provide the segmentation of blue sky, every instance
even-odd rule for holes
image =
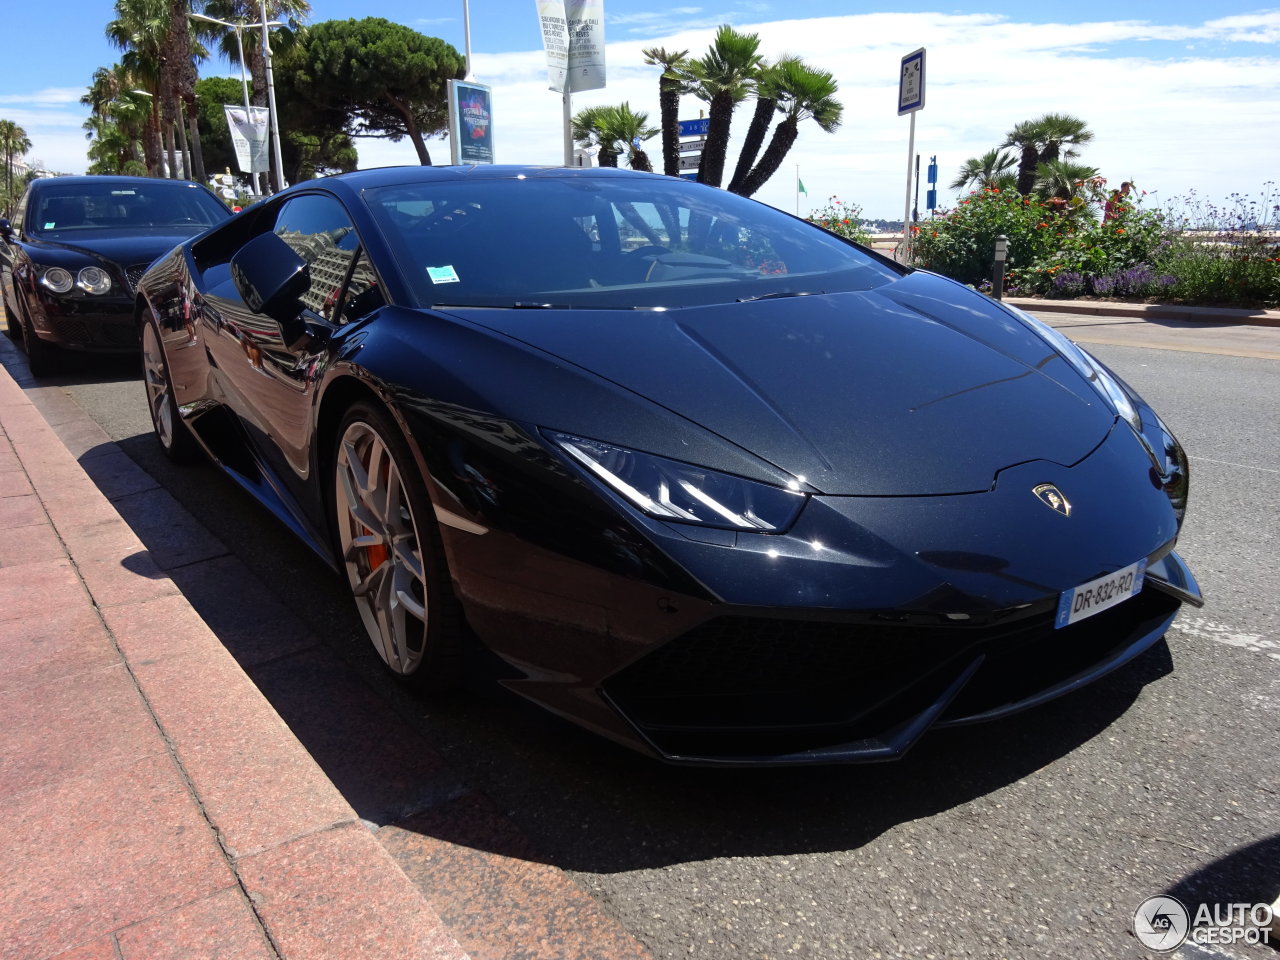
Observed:
[[[710,4],[604,0],[609,79],[607,88],[575,96],[574,107],[625,100],[657,117],[656,72],[643,64],[639,49],[653,45],[704,51],[716,25],[727,22],[760,33],[765,54],[795,53],[837,74],[846,122],[834,136],[804,127],[786,166],[759,197],[793,210],[796,166],[809,194],[799,199],[801,213],[832,195],[860,204],[870,216],[901,217],[909,123],[893,109],[899,57],[922,45],[929,51],[927,104],[917,117],[917,151],[938,158],[944,180],[966,159],[995,146],[1013,124],[1049,111],[1073,113],[1089,122],[1097,137],[1081,157],[1115,181],[1133,179],[1161,198],[1197,191],[1215,199],[1236,192],[1256,194],[1280,167],[1280,6],[1225,0],[1215,3],[1078,0],[1069,6],[1003,2],[953,3],[744,0]],[[110,0],[54,0],[54,5],[12,0],[4,17],[7,42],[0,84],[0,116],[20,122],[34,143],[31,156],[60,171],[83,170],[85,109],[76,102],[95,68],[119,57],[101,33],[114,12]],[[500,162],[558,163],[559,101],[545,86],[535,0],[470,0],[471,32],[477,78],[494,86],[496,148]],[[383,16],[463,47],[462,1],[383,0],[377,3],[313,0],[313,21],[339,17]],[[362,166],[415,161],[409,145],[361,140]],[[230,65],[208,62],[202,74],[231,73]],[[686,98],[681,113],[696,117],[699,103]],[[433,157],[447,159],[447,145],[432,142]]]

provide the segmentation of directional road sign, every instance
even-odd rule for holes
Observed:
[[[709,132],[709,118],[701,118],[694,120],[683,120],[679,121],[679,132],[681,137],[704,136]]]

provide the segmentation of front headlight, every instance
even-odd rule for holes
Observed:
[[[39,282],[52,292],[60,294],[64,294],[70,291],[74,284],[73,276],[66,270],[60,267],[51,267],[44,271]]]
[[[1012,311],[1038,335],[1067,360],[1085,379],[1089,381],[1120,417],[1127,421],[1135,431],[1141,433],[1141,418],[1127,392],[1101,363],[1059,331],[1024,311],[1010,305],[1005,305]]]
[[[647,515],[664,520],[742,531],[781,532],[790,527],[807,499],[797,481],[791,491],[688,464],[584,438],[551,432],[546,435],[586,470]]]
[[[88,293],[98,295],[107,293],[111,288],[112,284],[110,276],[100,268],[93,265],[80,270],[77,279],[76,285]]]

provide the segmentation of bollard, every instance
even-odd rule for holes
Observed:
[[[997,235],[995,242],[995,246],[993,267],[992,296],[998,300],[1002,300],[1007,254],[1007,235]]]

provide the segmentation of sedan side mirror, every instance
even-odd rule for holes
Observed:
[[[296,317],[300,311],[299,299],[310,287],[309,267],[306,261],[282,239],[273,232],[267,232],[256,237],[243,246],[231,260],[231,273],[236,289],[250,310],[283,322]]]
[[[0,238],[11,243],[14,233],[13,228],[10,222],[7,218],[0,218]]]

